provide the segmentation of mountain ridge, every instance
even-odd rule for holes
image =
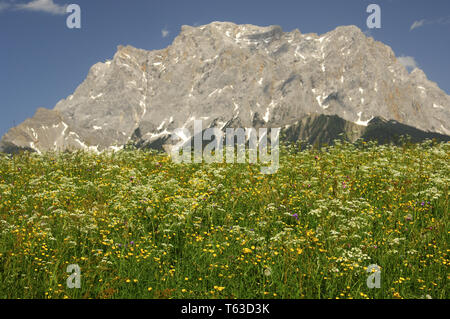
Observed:
[[[191,128],[195,119],[202,119],[206,127],[214,125],[224,129],[229,125],[248,127],[286,127],[309,115],[337,116],[345,121],[367,128],[371,120],[378,117],[396,121],[424,132],[437,133],[445,137],[449,135],[450,99],[434,82],[429,81],[422,70],[416,69],[409,73],[398,60],[390,47],[368,37],[356,26],[342,26],[321,35],[313,33],[303,34],[298,30],[284,33],[280,26],[261,27],[250,25],[238,25],[228,22],[215,22],[199,27],[183,26],[180,33],[166,49],[150,51],[119,45],[113,59],[93,65],[86,78],[69,97],[58,102],[53,110],[38,110],[34,116],[6,133],[0,143],[0,151],[16,147],[40,152],[48,150],[83,149],[98,151],[119,149],[128,143],[149,147],[166,141],[175,128]]]

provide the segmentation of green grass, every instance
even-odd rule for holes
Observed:
[[[301,152],[292,146],[282,148],[278,173],[263,176],[258,165],[244,164],[175,164],[166,155],[134,150],[98,155],[82,152],[38,155],[26,153],[10,157],[0,155],[0,298],[427,298],[448,298],[448,197],[450,144],[433,144],[429,142],[418,145],[390,146],[338,144],[321,151],[310,149]],[[366,267],[372,264],[381,266],[381,289],[369,289],[366,284],[367,276]],[[81,269],[81,289],[69,289],[66,285],[68,264],[78,264]]]

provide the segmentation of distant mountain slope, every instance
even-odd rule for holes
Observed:
[[[53,110],[39,109],[34,117],[11,129],[0,141],[0,150],[28,149],[40,152],[47,150],[86,149],[97,151],[120,148],[131,141],[140,147],[160,147],[168,141],[174,129],[183,127],[191,128],[195,119],[203,120],[203,127],[215,126],[224,129],[228,126],[243,127],[281,127],[293,137],[294,128],[300,123],[298,137],[312,141],[329,141],[340,131],[346,131],[350,139],[357,136],[389,140],[392,136],[409,132],[417,137],[436,136],[445,140],[450,133],[450,98],[420,70],[416,68],[410,75],[389,47],[366,36],[355,26],[339,27],[323,35],[303,34],[297,30],[285,33],[279,26],[262,27],[221,22],[216,22],[198,27],[184,26],[172,45],[163,50],[147,51],[129,47],[120,47],[112,60],[94,65],[85,80],[72,95],[58,103]],[[368,125],[376,117],[398,122]]]
[[[398,122],[394,120],[388,121],[379,117],[372,119],[367,126],[363,126],[350,122],[346,121],[335,115],[316,115],[312,116],[307,116],[284,130],[285,139],[292,142],[300,140],[312,145],[332,144],[335,139],[340,139],[353,142],[360,138],[369,141],[377,141],[381,144],[392,143],[400,143],[402,136],[409,136],[411,142],[419,142],[428,139],[434,139],[441,142],[450,142],[450,136],[432,132],[426,132]]]

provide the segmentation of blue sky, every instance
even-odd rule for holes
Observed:
[[[375,39],[391,46],[398,57],[404,56],[404,62],[412,66],[417,65],[446,92],[450,94],[450,0],[374,0],[370,1],[358,0],[230,0],[224,1],[206,0],[4,0],[0,1],[0,136],[13,126],[32,116],[38,107],[53,108],[58,101],[69,96],[84,79],[93,64],[112,58],[118,45],[129,45],[149,50],[166,48],[179,32],[181,25],[201,25],[216,21],[231,21],[239,24],[280,25],[286,32],[297,28],[303,33],[325,33],[340,25],[355,25],[366,31],[367,7],[371,2],[381,6],[381,29],[372,29],[370,33]],[[66,24],[67,14],[63,5],[75,3],[81,7],[82,29],[67,29]]]

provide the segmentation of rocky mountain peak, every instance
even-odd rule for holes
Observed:
[[[297,30],[285,32],[278,26],[239,25],[229,22],[215,22],[195,27],[184,26],[171,45],[162,50],[148,51],[128,46],[119,46],[112,60],[98,63],[92,66],[85,81],[68,97],[60,101],[53,110],[48,110],[49,123],[42,124],[42,111],[10,131],[2,139],[3,146],[32,149],[38,151],[78,148],[100,151],[119,148],[128,143],[133,143],[141,147],[159,147],[167,142],[175,128],[192,128],[195,119],[204,121],[204,127],[290,127],[299,123],[332,124],[338,116],[343,122],[337,127],[353,129],[352,138],[360,134],[377,117],[395,121],[423,131],[449,135],[450,98],[418,68],[409,73],[397,59],[391,48],[367,36],[357,26],[343,26],[322,35],[312,33],[304,34]],[[331,120],[323,121],[319,115],[328,116]],[[333,134],[319,135],[331,139]]]

